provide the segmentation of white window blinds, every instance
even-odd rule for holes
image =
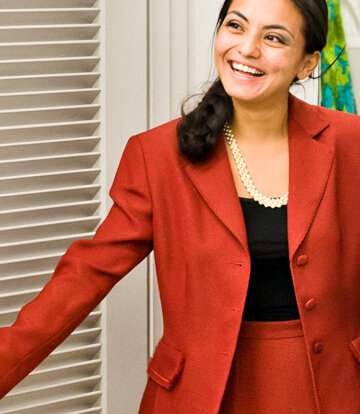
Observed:
[[[57,262],[70,244],[77,239],[92,237],[100,219],[100,98],[99,4],[94,0],[0,0],[0,326],[7,326],[13,323],[20,308],[36,296],[51,275]],[[33,414],[71,414],[101,413],[101,309],[96,309],[64,343],[6,397],[0,401],[0,413]]]

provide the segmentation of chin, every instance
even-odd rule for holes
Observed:
[[[226,91],[231,98],[236,101],[246,103],[254,103],[259,102],[263,100],[265,96],[263,93],[253,94],[249,94],[236,92],[229,90],[230,91]]]
[[[262,91],[255,91],[254,88],[240,87],[242,86],[236,85],[237,86],[222,83],[227,94],[232,98],[240,101],[251,101],[255,100],[260,99],[264,96],[264,92]]]
[[[228,87],[228,88],[224,86],[226,92],[233,100],[244,103],[258,103],[273,102],[274,105],[279,102],[282,98],[287,99],[289,93],[289,89],[284,89],[272,91],[267,90],[259,91],[261,90],[256,91],[250,90],[246,91],[245,88],[240,92],[238,87],[236,88],[232,87]]]

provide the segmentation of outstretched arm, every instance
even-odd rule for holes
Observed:
[[[37,297],[22,308],[15,323],[10,327],[0,328],[0,399],[8,392],[58,346],[82,321],[98,304],[118,281],[150,253],[152,249],[152,204],[142,149],[138,139],[135,135],[127,142],[110,194],[114,203],[107,217],[96,233],[93,240],[80,240],[73,243],[59,262],[51,279]]]

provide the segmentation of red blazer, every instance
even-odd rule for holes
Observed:
[[[148,366],[149,379],[140,410],[144,414],[190,413],[213,414],[218,412],[229,372],[240,328],[250,273],[250,261],[244,218],[231,173],[223,137],[219,142],[213,155],[205,162],[193,165],[177,151],[176,120],[131,138],[124,151],[111,192],[115,204],[93,240],[81,240],[74,243],[58,264],[53,277],[36,299],[24,307],[14,326],[0,329],[0,397],[4,395],[58,345],[102,299],[117,282],[154,249],[164,322],[164,333]],[[318,413],[333,414],[358,414],[360,410],[360,180],[360,117],[309,105],[290,96],[289,133],[290,181],[288,208],[289,257],[296,296],[303,327],[310,369],[315,389]]]

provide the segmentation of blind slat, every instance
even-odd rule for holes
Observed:
[[[99,111],[100,105],[96,104],[91,104],[87,105],[76,105],[59,107],[39,108],[28,108],[8,110],[0,110],[0,123],[3,125],[14,125],[37,124],[41,121],[51,123],[57,120],[64,121],[73,121],[83,119],[91,119],[96,116],[97,112]]]
[[[5,252],[8,248],[8,252],[16,250],[14,248],[27,246],[28,245],[33,245],[38,244],[49,243],[49,248],[51,245],[56,246],[62,243],[61,242],[69,240],[74,241],[78,238],[91,238],[94,234],[92,231],[87,233],[71,234],[62,236],[46,237],[40,239],[24,240],[17,242],[4,243],[0,243],[0,248]],[[10,257],[10,255],[4,255],[4,257]],[[50,248],[47,250],[51,250]]]
[[[26,208],[4,211],[0,211],[0,227],[4,228],[6,226],[21,226],[30,225],[35,222],[33,221],[47,223],[57,220],[57,221],[68,218],[75,218],[90,217],[94,216],[100,204],[100,200],[87,200],[87,201],[75,203],[64,203],[52,206],[41,206],[34,208]]]
[[[19,311],[20,311],[21,307],[14,308],[13,306],[13,308],[0,311],[0,326],[2,327],[11,325],[15,320]],[[99,313],[101,316],[101,312],[92,312],[88,318],[80,325],[88,327],[92,326],[96,326],[94,320],[98,320],[99,316]]]
[[[16,0],[16,2],[13,0],[0,0],[0,9],[12,9],[16,8],[20,9],[39,8],[63,8],[67,7],[72,8],[87,8],[95,6],[96,0]]]
[[[29,208],[33,206],[57,205],[62,201],[66,200],[68,204],[73,203],[77,203],[82,201],[86,201],[90,199],[99,200],[97,195],[101,185],[86,185],[84,186],[75,186],[71,188],[64,189],[48,190],[37,191],[33,193],[29,192],[28,193],[16,194],[5,197],[0,195],[0,204],[4,210],[15,209],[19,204],[25,207]],[[39,200],[39,195],[41,195],[41,199]]]
[[[51,374],[56,374],[57,372],[73,370],[90,369],[98,368],[102,361],[98,358],[99,359],[95,359],[88,361],[81,362],[73,364],[68,364],[61,366],[51,367],[47,368],[39,367],[33,371],[29,374],[29,378],[46,374],[53,373]]]
[[[0,26],[15,26],[20,24],[23,25],[42,25],[40,24],[48,25],[50,21],[54,25],[59,24],[81,24],[92,23],[95,19],[100,11],[98,8],[51,8],[47,9],[45,8],[33,9],[0,9]]]
[[[43,38],[49,41],[74,40],[84,40],[93,38],[100,28],[100,24],[74,24],[72,25],[42,25],[20,26],[0,26],[0,44],[9,43],[17,43],[21,44],[26,43],[30,37],[33,42],[43,42]]]
[[[14,245],[19,242],[24,243],[29,242],[27,241],[37,242],[37,240],[52,240],[51,238],[45,237],[49,234],[56,234],[57,241],[62,237],[69,235],[89,233],[93,231],[100,222],[101,217],[97,216],[91,216],[93,217],[71,218],[73,219],[54,221],[45,223],[41,222],[34,224],[28,224],[21,226],[13,226],[2,228],[0,228],[0,244],[6,242],[5,246]]]
[[[93,167],[101,154],[95,153],[88,153],[86,154],[74,154],[70,156],[59,156],[50,161],[48,157],[26,160],[12,160],[0,161],[0,174],[4,177],[11,176],[13,173],[12,168],[16,168],[17,172],[21,174],[28,172],[31,174],[38,173],[45,171],[49,171],[72,170],[76,168],[82,168],[87,169]]]
[[[29,394],[36,393],[43,393],[48,391],[50,392],[57,388],[62,387],[76,387],[81,384],[92,382],[95,386],[101,377],[100,375],[95,375],[93,376],[89,376],[85,378],[75,380],[71,380],[62,382],[55,385],[51,384],[29,390],[24,390],[16,392],[11,394],[11,400],[13,401],[19,397],[23,398],[21,397],[28,396],[25,398],[29,398]]]
[[[51,276],[52,272],[52,270],[48,270],[48,271],[39,272],[35,274],[33,273],[25,273],[21,275],[16,276],[7,278],[1,278],[0,281],[2,282],[19,278],[28,278],[40,276],[45,276],[47,275]]]
[[[95,149],[99,142],[100,138],[94,137],[86,137],[82,138],[72,138],[60,140],[45,141],[25,143],[18,143],[0,144],[0,161],[14,159],[15,157],[21,159],[41,157],[45,157],[55,153],[61,156],[68,154],[80,154],[88,153]]]
[[[39,146],[36,148],[50,144],[51,145],[69,143],[74,143],[89,142],[94,141],[98,142],[101,138],[100,136],[94,136],[76,137],[69,137],[59,138],[55,137],[54,139],[49,140],[43,139],[45,140],[32,141],[20,142],[22,141],[16,142],[11,142],[0,144],[0,148],[3,149],[15,147],[19,150],[19,147],[34,148],[34,146]]]
[[[19,142],[25,142],[29,140],[33,141],[36,140],[40,141],[44,139],[47,140],[51,137],[54,138],[76,137],[87,136],[96,132],[96,131],[100,125],[100,120],[96,119],[92,120],[83,120],[68,122],[57,122],[45,124],[37,124],[21,126],[16,125],[14,126],[0,127],[0,142],[4,143]]]
[[[16,76],[0,77],[0,90],[4,93],[8,92],[25,91],[56,90],[71,89],[88,88],[93,87],[98,79],[100,74],[96,72],[90,73],[80,73],[48,74]]]
[[[43,107],[46,105],[58,107],[66,105],[74,105],[91,104],[100,93],[100,89],[96,88],[84,88],[86,89],[70,90],[64,91],[60,90],[54,91],[41,91],[17,92],[2,94],[0,94],[0,110],[11,109],[18,110],[22,108],[32,108]]]
[[[8,295],[12,297],[16,296],[16,290],[20,284],[22,289],[28,289],[24,292],[36,292],[43,287],[43,286],[50,278],[52,274],[52,270],[51,272],[30,276],[25,277],[23,276],[9,277],[5,277],[0,279],[0,288],[3,295]],[[11,307],[15,306],[12,302]]]
[[[81,185],[86,183],[76,183],[76,175],[82,176],[89,177],[90,180],[95,177],[98,172],[102,171],[98,168],[90,168],[88,169],[76,169],[68,171],[58,171],[33,174],[25,175],[19,175],[4,177],[0,178],[0,185],[7,182],[15,180],[19,182],[27,177],[29,180],[34,179],[39,179],[43,178],[56,177],[60,176],[61,180],[65,180],[69,175],[74,175],[75,180],[70,182],[74,185],[62,187],[64,188],[68,188]],[[23,193],[23,191],[19,190],[13,193],[9,192],[8,194],[14,194]],[[11,189],[14,190],[14,186],[11,186]],[[60,186],[56,186],[56,188],[61,188]],[[25,187],[29,189],[29,186]],[[39,190],[43,190],[41,187]],[[6,195],[6,193],[2,195]],[[63,181],[60,182],[63,183]]]
[[[76,407],[80,407],[84,404],[91,403],[95,403],[97,399],[101,396],[101,391],[97,391],[64,398],[58,398],[48,402],[39,404],[25,404],[20,408],[18,409],[0,410],[0,414],[49,414],[49,408],[52,414],[59,414],[63,412],[62,410],[70,406]]]
[[[100,56],[78,56],[74,57],[41,58],[21,59],[14,59],[0,60],[0,77],[19,76],[26,76],[43,74],[70,73],[81,73],[93,71],[100,60]]]
[[[93,216],[86,217],[88,216],[83,216],[75,218],[72,218],[61,220],[42,221],[34,223],[30,223],[19,225],[15,225],[3,227],[0,227],[0,232],[11,232],[16,233],[16,231],[23,230],[35,231],[42,228],[48,229],[48,227],[59,226],[63,226],[63,229],[66,229],[68,225],[70,229],[71,228],[76,228],[76,224],[88,224],[92,225],[97,222],[102,218],[99,216]]]
[[[101,413],[101,408],[99,407],[91,408],[79,411],[73,411],[70,413],[68,414],[94,414]]]
[[[19,43],[8,44],[0,43],[0,59],[4,60],[8,59],[23,58],[31,58],[34,54],[40,57],[78,56],[80,54],[86,56],[90,56],[94,54],[99,45],[99,41],[96,40],[92,41],[86,40],[82,41],[45,42],[30,42],[18,44]]]
[[[64,154],[56,155],[52,156],[54,157],[49,156],[37,157],[21,158],[2,160],[0,160],[0,168],[2,164],[3,165],[6,165],[17,164],[16,167],[17,169],[19,167],[18,163],[19,164],[36,161],[34,162],[45,161],[50,159],[55,160],[53,159],[66,160],[71,160],[71,158],[78,158],[76,159],[85,158],[95,158],[95,159],[101,155],[100,152],[90,152],[86,153]]]
[[[83,187],[92,184],[98,184],[97,181],[101,168],[85,168],[74,170],[49,172],[25,175],[10,176],[2,178],[0,181],[0,188],[3,193],[0,197],[6,197],[8,198],[16,195],[29,194],[28,189],[31,188],[33,193],[54,189],[70,189],[74,187]],[[12,209],[18,210],[19,206],[12,207],[8,207],[4,204],[0,204],[0,212]],[[47,204],[42,203],[38,207],[40,208]],[[30,208],[27,206],[22,206],[19,208]],[[35,204],[34,208],[38,208]],[[51,180],[51,185],[49,184]]]

